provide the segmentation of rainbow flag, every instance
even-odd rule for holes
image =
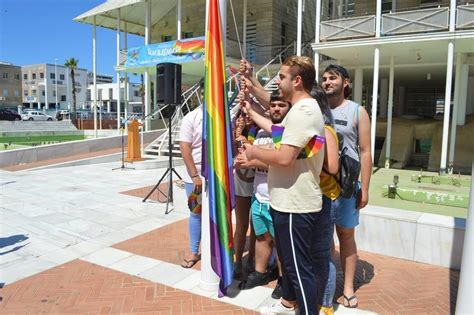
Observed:
[[[256,126],[254,124],[249,130],[248,132],[247,139],[251,145],[255,141],[257,134],[258,131]]]
[[[209,204],[211,265],[215,273],[220,277],[219,296],[225,295],[227,287],[233,282],[233,246],[231,212],[235,204],[234,197],[234,184],[232,168],[232,140],[231,123],[225,81],[224,52],[223,54],[221,22],[218,0],[209,0],[208,15],[208,23],[206,31],[204,115],[203,123],[202,174],[207,180],[207,184]]]
[[[324,146],[325,142],[325,137],[314,135],[316,136],[312,137],[305,147],[301,151],[296,159],[304,159],[309,158],[314,155]],[[276,149],[280,149],[283,134],[284,130],[284,127],[277,125],[272,125],[271,129],[272,133],[272,139],[274,143]]]

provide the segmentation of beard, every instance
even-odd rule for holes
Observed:
[[[284,117],[281,115],[280,115],[276,117],[275,116],[271,116],[271,120],[273,124],[278,124],[282,122]]]
[[[326,94],[327,97],[337,96],[341,94],[343,94],[344,90],[344,86],[342,85],[338,87],[333,87],[331,91],[324,90]]]

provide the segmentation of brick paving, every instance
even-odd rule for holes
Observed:
[[[357,266],[355,286],[359,302],[359,308],[383,314],[447,314],[454,313],[454,309],[459,278],[459,272],[445,268],[433,266],[365,252],[359,252],[359,261]],[[188,246],[187,219],[185,219],[118,244],[112,247],[136,254],[153,258],[180,265]],[[342,304],[342,295],[343,281],[339,263],[336,263],[339,272],[335,299]],[[199,269],[201,265],[197,264],[194,268]],[[274,283],[270,283],[268,287],[274,287]]]
[[[255,314],[254,312],[235,306],[152,282],[80,260],[75,260],[71,262],[19,281],[7,286],[0,291],[3,299],[0,303],[0,313],[5,314],[49,313],[60,314],[70,313],[91,314],[213,314]]]

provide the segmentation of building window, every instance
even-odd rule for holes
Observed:
[[[171,41],[172,39],[172,35],[162,35],[162,42],[164,42]]]
[[[43,79],[44,79],[44,74],[42,71],[40,74],[40,78]]]
[[[8,73],[4,72],[2,75],[3,79],[8,79]]]
[[[55,79],[55,73],[50,73],[50,79]]]
[[[86,97],[87,101],[91,101],[92,100],[91,97],[91,91],[89,88],[86,92]]]
[[[31,95],[36,96],[37,91],[34,89],[32,90],[31,91]]]
[[[28,90],[24,90],[24,96],[28,96]]]
[[[192,38],[193,36],[193,32],[184,32],[182,33],[182,37],[183,39]]]
[[[282,46],[286,46],[286,39],[287,29],[287,25],[286,23],[282,23],[281,26],[281,44]]]
[[[17,97],[21,96],[20,95],[20,92],[17,90],[14,91],[14,96]]]
[[[45,96],[45,91],[43,89],[42,94],[42,96]]]
[[[111,88],[109,88],[109,100],[112,100],[113,98],[113,89]]]
[[[23,78],[24,80],[28,80],[28,74],[24,73],[26,74],[23,74]]]
[[[36,73],[32,73],[32,79],[35,80],[36,78]]]
[[[20,74],[15,74],[15,78],[16,80],[20,80]]]
[[[3,89],[3,95],[4,97],[8,97],[8,96],[9,92],[8,94],[8,89]]]
[[[136,90],[134,92],[134,96],[136,97],[140,97],[140,91]]]
[[[64,74],[60,74],[60,80],[65,80],[65,78]]]
[[[98,89],[97,92],[97,98],[98,100],[102,100],[102,89]]]
[[[392,0],[382,0],[382,12],[388,12],[392,11]]]
[[[59,101],[64,102],[66,101],[66,95],[61,95],[61,100]]]
[[[56,91],[53,90],[53,97],[56,97]]]

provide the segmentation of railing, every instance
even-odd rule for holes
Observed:
[[[121,50],[119,54],[119,64],[120,66],[124,66],[127,59],[127,50]]]
[[[474,28],[474,5],[462,5],[457,7],[457,11],[456,28],[459,29],[463,29]]]
[[[293,42],[285,48],[279,53],[262,66],[260,68],[255,74],[255,76],[264,86],[269,83],[269,81],[275,77],[279,70],[279,65],[281,65],[284,59],[287,57],[288,53],[295,54],[296,44],[297,43]],[[274,65],[278,65],[277,69]]]
[[[395,35],[411,33],[420,33],[438,31],[448,30],[449,24],[449,8],[445,7],[433,8],[392,13],[382,14],[382,29],[381,31],[383,35]]]
[[[321,41],[326,41],[351,38],[371,37],[375,35],[375,15],[369,15],[367,16],[363,16],[346,18],[334,20],[330,20],[321,22],[321,30],[320,37]]]

